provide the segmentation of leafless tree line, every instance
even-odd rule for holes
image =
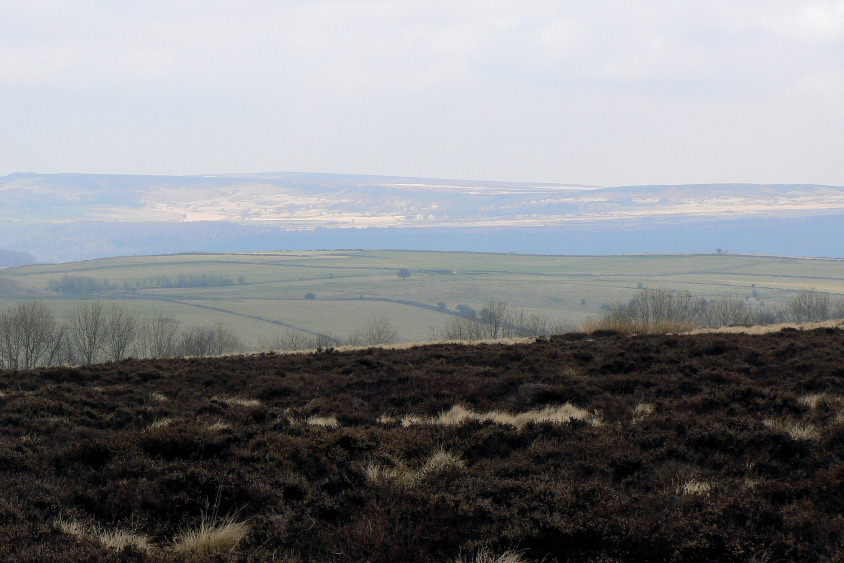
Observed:
[[[145,318],[116,304],[106,305],[100,301],[82,302],[64,318],[57,317],[41,300],[23,301],[8,310],[0,312],[0,369],[29,369],[37,367],[66,364],[72,365],[89,364],[106,361],[119,361],[128,357],[145,358],[159,358],[179,356],[203,356],[242,352],[246,348],[233,332],[222,324],[181,328],[176,318],[160,313]]]
[[[371,346],[394,343],[398,341],[398,331],[386,317],[373,316],[361,326],[344,337],[339,337],[328,334],[318,334],[310,335],[299,331],[289,330],[271,339],[262,340],[257,347],[262,350],[280,350],[289,351],[321,349],[338,346]]]
[[[504,301],[490,301],[475,315],[462,318],[454,318],[441,329],[432,331],[432,337],[436,340],[461,340],[468,341],[517,337],[527,337],[546,336],[570,331],[569,325],[552,322],[548,317],[535,313],[529,313],[519,309],[510,309]]]
[[[809,289],[798,291],[784,306],[773,306],[752,303],[749,299],[734,295],[726,295],[712,299],[706,299],[687,292],[659,288],[655,289],[644,289],[626,303],[617,303],[610,306],[601,319],[608,326],[618,323],[631,323],[651,328],[662,323],[708,327],[716,327],[742,325],[764,325],[782,322],[815,322],[844,317],[844,299],[834,299],[829,293]]]

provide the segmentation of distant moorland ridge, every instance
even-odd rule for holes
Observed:
[[[4,206],[0,210],[0,239],[6,249],[30,253],[43,263],[122,255],[157,254],[191,251],[236,251],[358,248],[366,249],[451,250],[556,254],[604,254],[732,251],[764,254],[844,257],[844,187],[813,185],[712,184],[610,187],[306,173],[189,176],[151,176],[76,174],[13,174],[0,178]]]

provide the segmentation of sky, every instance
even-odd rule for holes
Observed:
[[[4,0],[0,5],[0,175],[16,172],[59,173],[198,174],[303,171],[599,185],[735,182],[844,184],[844,1],[738,0],[596,0],[577,2],[535,0],[240,0],[236,1],[128,0]]]

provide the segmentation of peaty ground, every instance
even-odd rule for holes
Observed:
[[[530,343],[474,345],[443,344],[388,350],[323,351],[310,354],[140,361],[1,374],[0,389],[0,554],[11,560],[451,561],[514,551],[525,561],[837,561],[844,558],[844,331],[828,328],[808,331],[787,330],[763,335],[715,334],[634,337],[573,334]]]

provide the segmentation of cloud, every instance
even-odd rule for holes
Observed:
[[[749,143],[751,130],[771,129],[766,120],[789,112],[813,123],[844,118],[835,100],[844,67],[844,1],[599,1],[580,3],[545,0],[332,0],[163,2],[29,0],[4,2],[0,11],[0,116],[19,128],[14,143],[0,144],[6,154],[5,171],[76,166],[175,172],[299,169],[495,177],[596,183],[644,180],[648,172],[632,162],[650,160],[667,144],[680,151],[674,168],[663,162],[651,164],[653,180],[682,176],[685,165],[690,182],[701,179],[693,155],[722,156],[719,138],[708,124],[719,123],[723,136]],[[782,171],[782,155],[796,155],[784,142],[772,147],[770,171]],[[746,164],[747,177],[757,177],[767,164],[763,155]],[[51,136],[51,122],[75,139],[74,146]],[[786,115],[777,130],[786,135],[795,125]],[[560,153],[582,155],[578,161],[561,164]],[[602,164],[609,155],[619,167],[613,174]],[[829,133],[823,141],[841,146],[842,137]],[[788,173],[796,177],[802,159]],[[123,149],[113,142],[120,131]],[[724,167],[725,176],[738,168]]]

